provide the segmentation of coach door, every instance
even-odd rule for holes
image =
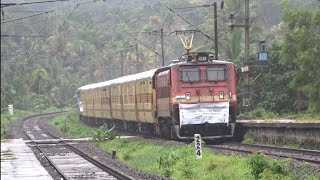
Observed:
[[[156,82],[155,86],[157,94],[157,116],[160,117],[170,117],[170,77],[170,73],[169,75],[170,70],[168,70],[158,74],[156,77]]]

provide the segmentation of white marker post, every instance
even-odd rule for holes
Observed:
[[[13,105],[11,104],[9,105],[8,106],[8,111],[10,115],[13,115]]]
[[[199,134],[194,134],[195,143],[196,159],[199,160],[197,159],[202,159],[202,154],[201,139],[201,135]]]

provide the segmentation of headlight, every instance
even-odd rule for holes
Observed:
[[[190,100],[191,97],[190,92],[186,92],[186,96],[185,94],[186,98],[186,100]]]
[[[224,92],[223,91],[219,91],[219,99],[224,99]]]

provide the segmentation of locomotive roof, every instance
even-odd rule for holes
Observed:
[[[182,65],[186,64],[188,65],[199,64],[204,64],[202,63],[207,64],[234,64],[233,62],[221,60],[214,60],[207,62],[200,63],[198,62],[190,62],[176,60],[180,62],[175,62],[170,64],[169,66],[181,65],[184,64]]]
[[[110,80],[102,82],[86,85],[79,88],[77,89],[80,90],[86,90],[91,89],[98,88],[106,86],[115,84],[119,84],[127,82],[139,80],[146,79],[151,79],[155,73],[157,69],[153,69],[148,71],[147,71],[136,74],[129,75],[125,76]]]
[[[82,86],[78,88],[78,91],[91,89],[98,88],[110,85],[119,84],[127,82],[145,79],[151,79],[157,70],[160,69],[159,67],[158,69],[154,69],[136,74],[129,75],[106,81]],[[233,64],[232,62],[219,60],[212,60],[212,61],[207,64]],[[177,63],[173,63],[167,66],[167,67],[186,64],[192,65],[194,63],[186,62],[179,62]]]
[[[211,64],[212,62],[212,64],[216,63],[227,64],[233,64],[233,62],[221,60],[212,60]],[[209,63],[210,63],[210,62],[209,61]]]

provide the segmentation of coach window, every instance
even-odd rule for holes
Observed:
[[[225,81],[226,79],[226,67],[224,66],[221,66],[217,67],[213,67],[207,68],[207,74],[206,78],[208,78],[205,80],[210,81]]]
[[[184,82],[200,82],[200,76],[201,78],[200,72],[201,72],[199,68],[183,68],[185,69],[181,69],[181,80]]]

